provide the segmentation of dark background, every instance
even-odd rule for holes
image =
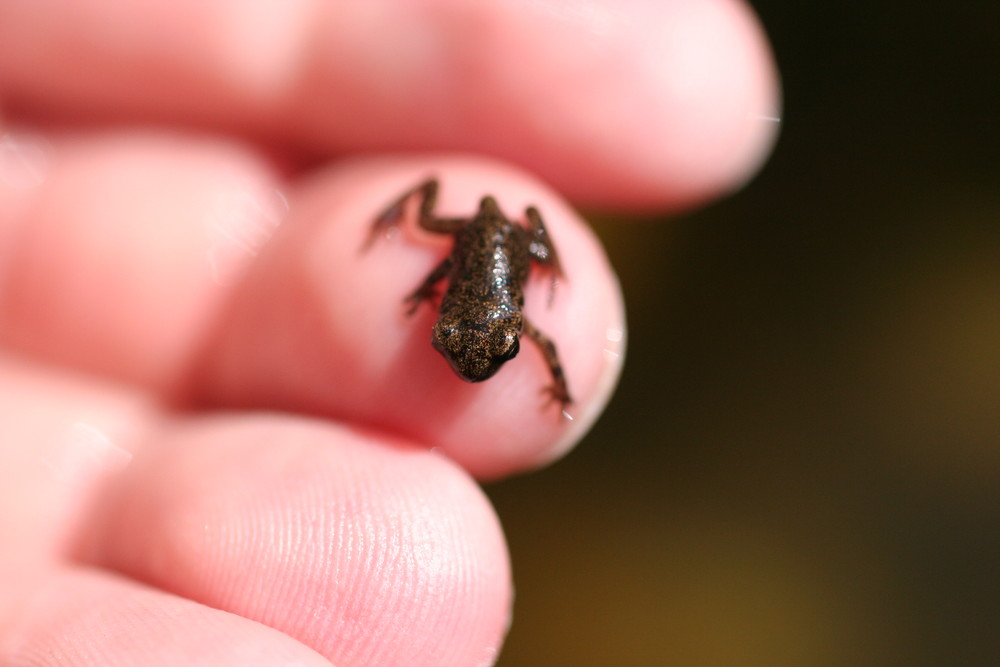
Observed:
[[[1000,2],[824,3],[759,0],[754,5],[772,41],[784,88],[782,132],[770,163],[740,194],[690,215],[654,224],[594,221],[622,278],[631,334],[624,378],[606,415],[576,451],[552,468],[488,487],[510,539],[517,589],[515,620],[500,667],[721,665],[1000,665],[1000,47]]]

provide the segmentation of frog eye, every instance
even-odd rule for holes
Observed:
[[[503,361],[507,361],[513,358],[518,354],[519,350],[519,340],[517,337],[513,337],[513,341],[512,342],[505,352],[498,356]]]

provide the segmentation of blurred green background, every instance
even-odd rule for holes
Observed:
[[[652,223],[597,222],[626,294],[630,329],[629,354],[620,390],[595,430],[569,458],[548,469],[488,487],[509,536],[517,587],[516,618],[499,667],[721,665],[1000,665],[1000,76],[1000,2],[812,3],[763,0],[753,3],[773,43],[784,86],[782,133],[770,163],[741,193],[679,219]]]

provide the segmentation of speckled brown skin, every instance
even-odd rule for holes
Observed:
[[[521,334],[538,343],[554,381],[545,390],[563,409],[572,402],[554,343],[526,320],[522,312],[524,301],[523,283],[529,278],[532,261],[560,273],[557,255],[538,211],[533,206],[526,209],[527,228],[507,220],[492,195],[483,197],[476,215],[470,219],[435,217],[433,210],[439,185],[437,179],[429,179],[401,196],[376,219],[369,244],[386,229],[400,222],[409,198],[419,196],[419,225],[428,231],[452,235],[455,241],[451,252],[406,299],[411,315],[421,303],[436,297],[436,285],[447,278],[448,286],[441,301],[438,319],[433,328],[432,344],[448,361],[458,375],[469,382],[480,382],[493,376],[503,364],[518,355]]]

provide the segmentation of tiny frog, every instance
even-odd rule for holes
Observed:
[[[526,227],[509,221],[489,194],[481,199],[477,213],[471,218],[439,217],[433,212],[440,183],[432,178],[409,190],[392,203],[375,221],[365,249],[380,235],[400,222],[407,202],[414,196],[419,196],[419,225],[429,232],[453,235],[454,243],[450,253],[405,300],[410,306],[407,314],[413,314],[421,303],[437,298],[437,284],[447,278],[448,286],[442,297],[437,320],[433,327],[432,344],[448,361],[459,377],[470,382],[480,382],[492,377],[502,365],[518,355],[520,338],[523,334],[539,345],[552,377],[552,383],[543,390],[564,409],[572,402],[554,343],[523,316],[524,284],[530,273],[532,261],[561,276],[558,258],[538,210],[532,206],[525,209]]]

